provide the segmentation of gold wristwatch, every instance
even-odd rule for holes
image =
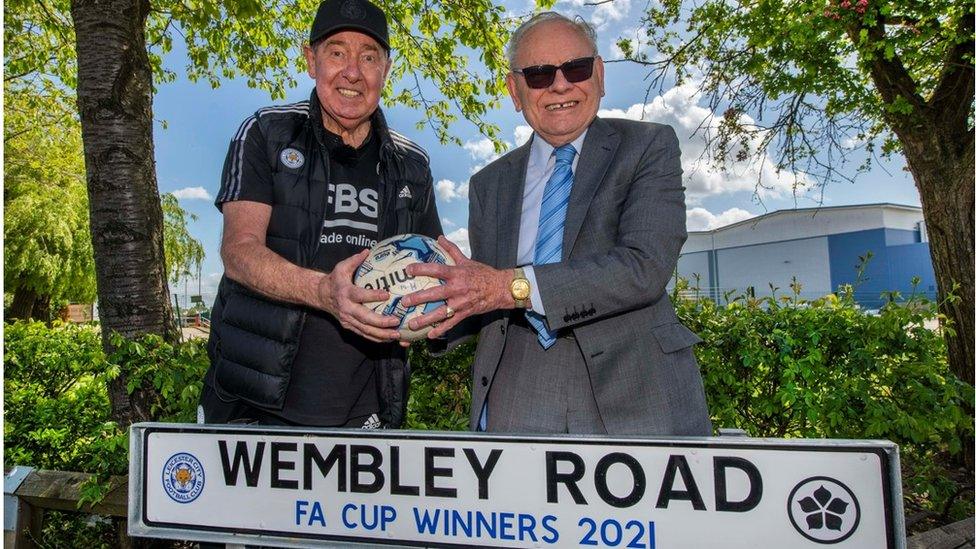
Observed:
[[[523,268],[514,268],[514,278],[510,284],[510,291],[515,303],[516,308],[528,308],[531,290],[529,281],[525,276]]]

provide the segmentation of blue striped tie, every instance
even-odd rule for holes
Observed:
[[[576,150],[570,143],[555,149],[555,168],[545,187],[541,205],[538,231],[535,250],[534,265],[541,265],[561,261],[563,233],[567,209],[573,182],[572,165]],[[548,349],[556,342],[556,333],[549,331],[541,315],[527,310],[527,319],[538,333],[538,339],[543,348]]]

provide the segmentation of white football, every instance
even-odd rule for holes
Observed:
[[[375,311],[385,315],[396,316],[400,321],[398,329],[403,340],[412,341],[423,339],[432,327],[428,327],[415,331],[408,328],[408,322],[417,316],[429,313],[444,305],[443,301],[426,303],[411,307],[407,307],[401,304],[401,299],[411,293],[443,284],[443,280],[425,276],[410,277],[406,272],[406,266],[415,263],[436,263],[450,265],[455,264],[449,255],[431,237],[415,234],[401,234],[382,241],[373,246],[368,256],[356,271],[353,281],[357,286],[368,289],[387,290],[390,294],[389,300],[365,304]]]

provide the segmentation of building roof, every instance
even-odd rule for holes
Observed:
[[[921,207],[887,203],[866,204],[789,209],[779,210],[711,230],[705,231],[690,231],[681,253],[693,253],[708,250],[726,249],[777,242],[797,241],[833,235],[873,230],[917,231],[923,219]]]
[[[698,235],[711,234],[724,231],[745,225],[756,224],[764,220],[779,216],[796,215],[813,212],[814,217],[819,213],[823,213],[842,210],[874,208],[883,208],[900,209],[915,212],[922,212],[922,207],[884,202],[882,203],[858,204],[830,206],[821,206],[805,208],[783,209],[770,212],[710,230],[688,231],[689,235],[694,234]]]

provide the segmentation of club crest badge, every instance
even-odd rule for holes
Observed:
[[[195,500],[202,492],[205,482],[204,470],[199,460],[189,453],[182,452],[173,455],[165,463],[162,474],[162,484],[168,496],[178,503],[189,503]]]
[[[304,165],[305,161],[304,155],[298,150],[291,148],[286,148],[281,152],[280,157],[281,162],[287,167],[293,169],[297,169]]]

